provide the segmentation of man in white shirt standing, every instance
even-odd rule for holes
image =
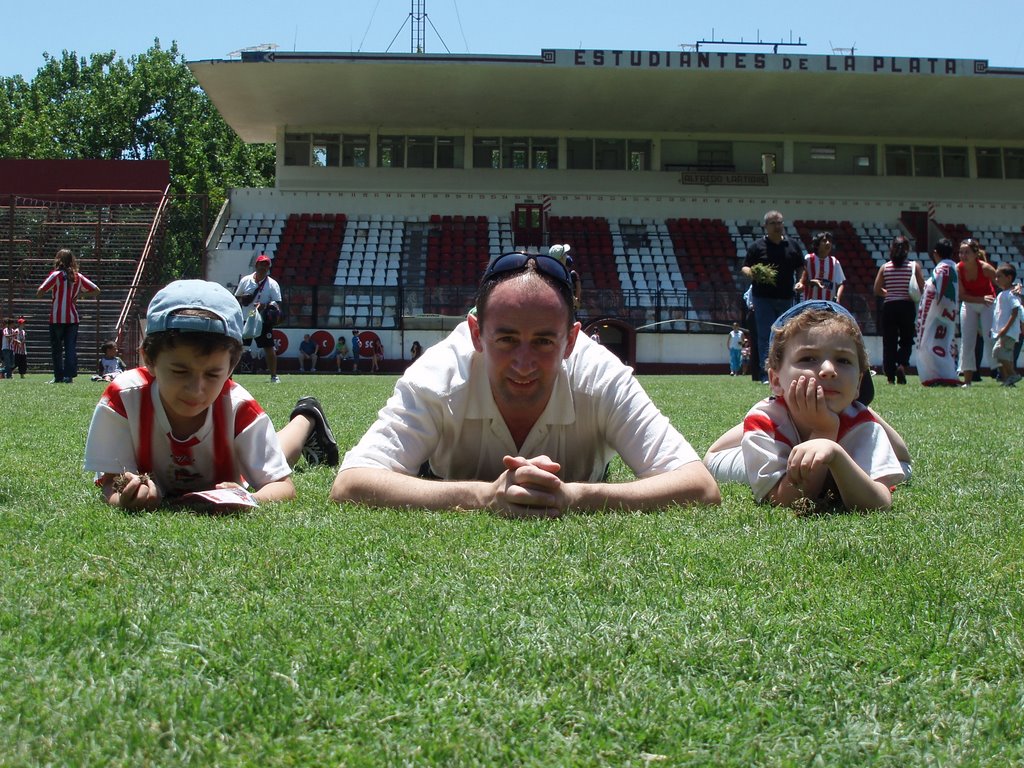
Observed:
[[[431,347],[407,370],[373,426],[345,458],[331,492],[332,500],[433,509],[486,509],[513,517],[557,517],[569,511],[650,509],[671,504],[718,504],[719,489],[691,446],[656,407],[628,368],[605,348],[579,333],[580,325],[574,318],[574,287],[566,266],[547,254],[515,252],[495,258],[487,268],[477,297],[476,310],[443,341]],[[638,479],[613,484],[605,481],[608,464],[617,453]]]
[[[273,262],[265,253],[256,258],[254,273],[241,277],[235,294],[243,308],[243,312],[253,308],[262,316],[262,329],[256,338],[242,339],[245,346],[255,339],[256,346],[265,352],[271,383],[281,383],[277,373],[277,358],[273,335],[274,327],[281,317],[280,304],[282,297],[280,286],[269,274]]]

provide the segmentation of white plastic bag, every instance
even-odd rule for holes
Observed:
[[[245,319],[242,335],[244,339],[254,339],[260,336],[262,332],[263,321],[260,313],[254,307],[248,313]]]

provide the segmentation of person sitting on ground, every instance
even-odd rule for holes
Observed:
[[[335,353],[336,366],[339,373],[342,371],[342,363],[349,358],[350,354],[348,344],[344,335],[339,335],[336,342]]]
[[[241,357],[243,317],[237,300],[221,285],[201,280],[178,280],[157,292],[148,308],[146,334],[140,350],[146,366],[126,371],[109,384],[95,409],[86,442],[84,469],[96,473],[96,482],[108,504],[126,508],[152,508],[188,492],[250,486],[258,502],[283,500],[295,497],[291,466],[303,455],[309,464],[337,465],[338,447],[318,400],[305,396],[297,402],[287,425],[276,434],[268,416],[248,392],[229,377]]]
[[[1016,269],[1012,264],[1003,262],[996,270],[995,283],[999,291],[995,300],[992,333],[993,341],[993,357],[1000,367],[1002,386],[1013,387],[1022,379],[1016,371],[1014,350],[1020,331],[1022,315],[1020,301],[1014,294],[1012,289],[1016,276]]]
[[[732,428],[713,445],[704,459],[718,482],[738,481],[750,484],[756,500],[786,506],[837,504],[848,509],[885,509],[892,505],[891,487],[910,478],[910,457],[903,439],[867,406],[873,394],[867,354],[860,330],[849,311],[834,302],[805,301],[782,314],[773,326],[769,344],[768,371],[772,395],[753,406],[740,427]]]
[[[382,361],[384,352],[382,344],[378,338],[374,338],[372,341],[371,373],[379,373],[380,369],[380,362]]]
[[[97,372],[92,378],[93,381],[104,381],[109,382],[124,372],[127,367],[124,362],[118,355],[118,351],[117,344],[113,341],[108,341],[103,343],[101,348],[102,356],[98,359],[97,366]]]
[[[316,342],[313,342],[309,334],[305,334],[299,345],[299,368],[300,372],[304,372],[308,369],[309,372],[315,372],[318,356],[317,352],[318,348]]]
[[[718,504],[719,489],[691,446],[657,408],[629,369],[605,348],[588,339],[574,319],[574,286],[562,262],[546,254],[515,252],[496,257],[485,270],[473,312],[446,339],[430,347],[404,374],[372,427],[345,457],[330,494],[335,502],[355,501],[378,506],[486,510],[517,517],[557,517],[569,511],[644,510],[672,504]],[[607,483],[608,465],[616,452],[637,477],[631,482]]]

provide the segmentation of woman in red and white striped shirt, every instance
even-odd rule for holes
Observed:
[[[36,298],[43,298],[47,292],[52,292],[52,302],[49,322],[51,349],[54,377],[51,383],[71,383],[77,374],[77,342],[79,315],[76,302],[80,294],[98,294],[100,289],[90,280],[78,271],[77,260],[71,250],[64,248],[56,252],[53,270],[37,289]]]
[[[912,278],[916,281],[919,291],[923,288],[923,278],[915,262],[908,260],[910,244],[906,237],[897,235],[890,247],[889,260],[879,268],[874,284],[874,294],[884,298],[882,310],[883,370],[889,383],[906,384],[906,369],[909,365],[915,332],[916,305],[909,292],[909,283]]]

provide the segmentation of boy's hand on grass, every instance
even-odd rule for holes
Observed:
[[[114,483],[114,497],[110,500],[117,506],[128,509],[144,509],[155,508],[161,503],[163,495],[148,474],[137,474],[125,471]]]
[[[814,377],[801,376],[790,383],[789,390],[785,393],[785,401],[800,434],[808,438],[815,437],[824,437],[832,440],[838,435],[839,416],[828,407],[823,388]]]
[[[809,483],[820,485],[821,477],[819,471],[830,466],[839,448],[838,444],[831,440],[825,439],[813,439],[796,445],[790,453],[787,465],[787,474],[791,484],[805,493]]]

